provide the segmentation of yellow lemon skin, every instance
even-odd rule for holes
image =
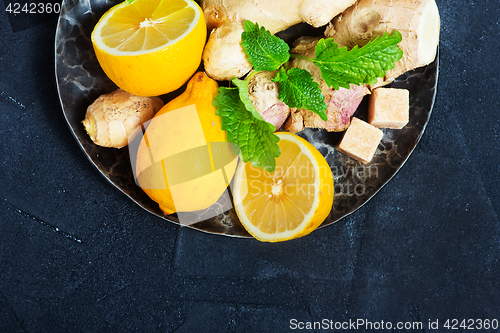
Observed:
[[[227,142],[226,132],[221,129],[221,118],[215,114],[216,109],[212,104],[214,98],[218,92],[218,83],[199,71],[190,80],[184,93],[168,103],[157,113],[148,126],[139,147],[136,162],[136,172],[139,184],[150,198],[157,202],[164,213],[169,214],[179,211],[188,212],[206,209],[215,203],[225,191],[234,174],[238,159]]]
[[[307,235],[320,226],[328,216],[332,208],[334,193],[333,174],[327,162],[320,152],[306,140],[294,134],[286,132],[277,132],[280,139],[279,144],[282,154],[276,161],[276,170],[272,173],[263,172],[250,163],[240,164],[235,174],[233,194],[235,210],[244,228],[256,239],[265,242],[280,242],[298,238]]]
[[[302,237],[310,233],[321,225],[323,221],[327,218],[332,208],[334,196],[334,184],[332,171],[326,160],[320,152],[306,140],[300,137],[298,137],[304,144],[308,146],[315,159],[316,163],[318,163],[319,175],[319,186],[318,184],[319,194],[318,203],[314,212],[313,217],[307,227],[294,238]],[[289,132],[284,135],[294,135]]]
[[[142,96],[159,96],[176,90],[185,84],[198,69],[201,62],[201,58],[207,35],[207,30],[204,15],[198,5],[191,0],[184,0],[188,2],[193,2],[192,8],[196,11],[195,22],[188,32],[166,46],[144,51],[139,50],[121,51],[108,47],[102,40],[100,33],[102,31],[99,27],[105,24],[111,16],[115,15],[118,11],[129,5],[126,1],[113,7],[102,16],[92,33],[91,38],[97,60],[105,73],[118,87],[132,94]]]

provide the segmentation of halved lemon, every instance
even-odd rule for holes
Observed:
[[[132,94],[146,96],[156,96],[172,92],[186,83],[199,67],[203,50],[206,40],[207,30],[204,16],[200,7],[192,0],[136,0],[131,3],[125,1],[113,7],[104,14],[94,28],[91,37],[95,53],[99,63],[106,74],[116,85]]]
[[[252,236],[261,241],[276,242],[297,238],[308,234],[319,226],[329,214],[332,208],[334,189],[332,172],[326,160],[317,149],[304,139],[291,133],[282,132],[276,133],[280,139],[278,144],[281,150],[281,155],[276,160],[276,168],[274,172],[270,173],[261,168],[254,167],[250,162],[240,164],[235,174],[233,190],[234,207],[239,218],[244,227]]]

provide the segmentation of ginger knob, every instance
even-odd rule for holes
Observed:
[[[163,106],[163,101],[158,97],[145,97],[133,95],[120,89],[111,93],[102,95],[98,98],[88,107],[85,118],[82,122],[86,131],[94,143],[100,146],[106,147],[121,148],[128,145],[131,133],[139,126],[152,118],[157,111]]]

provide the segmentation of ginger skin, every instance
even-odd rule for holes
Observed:
[[[381,19],[381,15],[376,11],[370,7],[366,7],[354,10],[354,6],[347,9],[344,13],[333,20],[334,24],[330,24],[325,31],[325,37],[334,37],[335,41],[340,47],[345,46],[350,49],[356,45],[362,46],[368,42],[372,38],[374,30],[379,26]]]
[[[353,4],[356,0],[289,0],[284,2],[272,1],[208,0],[201,0],[201,6],[204,12],[208,28],[211,33],[203,54],[205,70],[210,77],[217,80],[229,80],[233,77],[240,77],[249,72],[252,67],[246,57],[240,44],[244,20],[255,22],[264,27],[274,34],[299,23],[305,22],[315,27],[327,25],[331,19]]]
[[[85,118],[82,122],[92,141],[96,144],[104,147],[121,148],[127,145],[132,138],[130,136],[136,128],[153,117],[156,112],[163,106],[163,101],[158,97],[145,97],[133,95],[120,89],[111,93],[102,95],[98,98],[88,107]]]
[[[249,86],[249,98],[250,100],[264,120],[274,125],[276,130],[280,129],[290,113],[290,108],[279,99],[279,91],[278,84],[271,79],[275,76],[276,72],[262,72],[258,72],[250,78],[248,86]]]

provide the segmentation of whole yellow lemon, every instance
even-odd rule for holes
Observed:
[[[238,158],[231,146],[227,141],[226,132],[221,129],[221,118],[215,114],[216,108],[212,105],[214,98],[218,92],[218,83],[201,72],[197,72],[190,80],[184,93],[168,103],[156,114],[148,125],[138,149],[136,161],[136,175],[139,184],[148,196],[156,202],[164,213],[169,214],[180,211],[187,212],[205,209],[214,204],[225,191],[234,174]]]

